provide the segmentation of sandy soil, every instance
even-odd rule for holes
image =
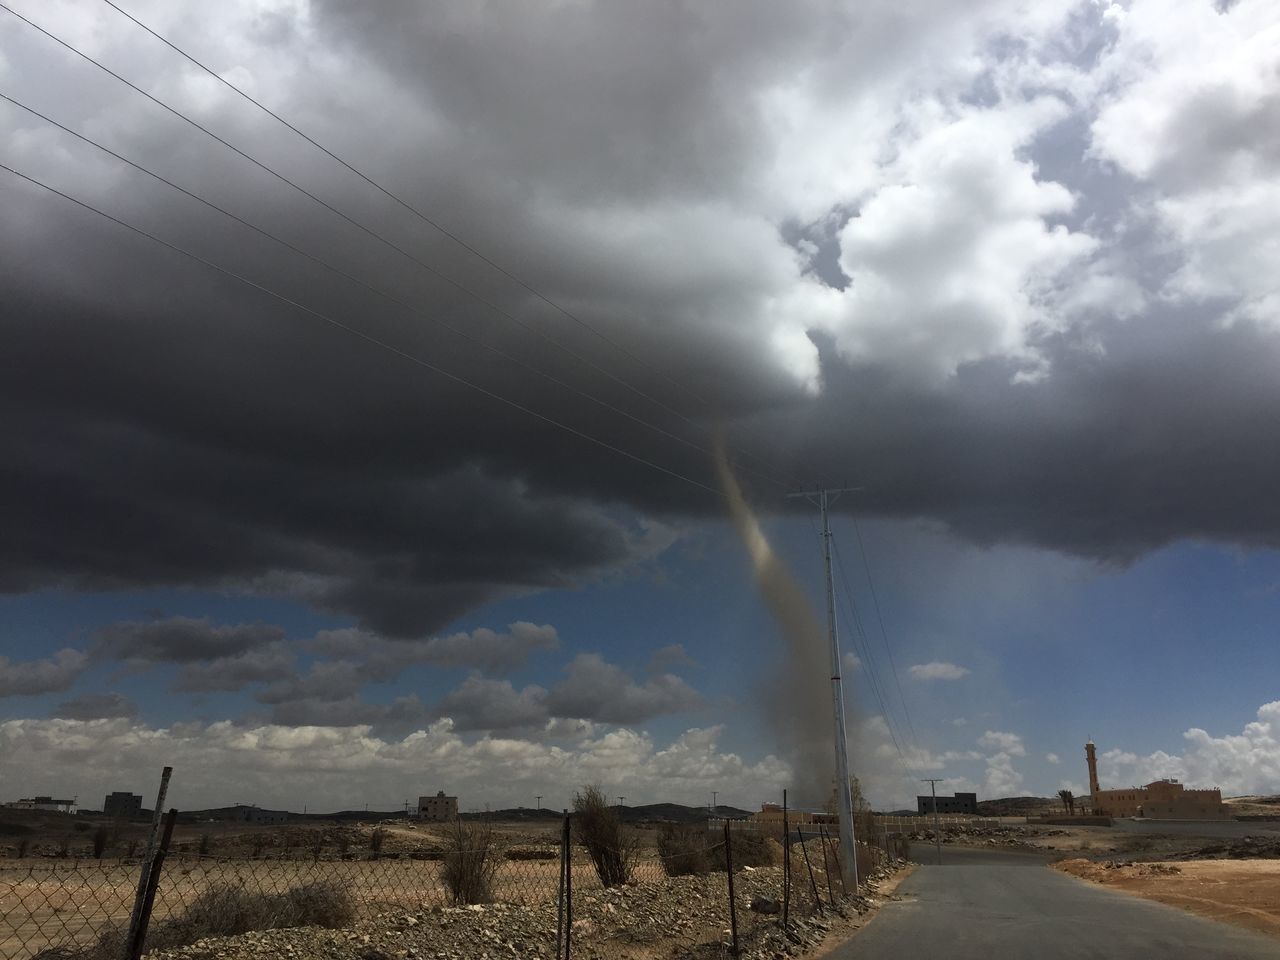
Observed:
[[[1056,868],[1084,880],[1181,908],[1208,918],[1231,923],[1280,938],[1280,860],[1214,860],[1187,862],[1145,862],[1111,866],[1082,859],[1058,861]]]

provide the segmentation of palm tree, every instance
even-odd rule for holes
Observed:
[[[1072,791],[1065,788],[1058,791],[1058,797],[1062,800],[1064,807],[1064,811],[1070,814],[1074,814],[1074,796]]]

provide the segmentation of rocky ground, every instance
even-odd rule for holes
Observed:
[[[148,955],[156,960],[258,960],[262,958],[316,958],[322,960],[492,960],[511,957],[554,957],[558,914],[554,903],[528,907],[497,904],[436,908],[384,914],[339,931],[305,927],[207,939],[183,948]],[[655,960],[659,958],[706,958],[726,955],[731,934],[725,873],[715,873],[701,877],[664,878],[613,889],[575,892],[572,932],[573,956],[606,960]],[[879,902],[877,890],[905,865],[898,863],[871,876],[864,896],[850,898],[817,914],[811,900],[797,893],[785,933],[778,912],[782,868],[747,869],[735,875],[735,893],[742,957],[770,960],[803,954],[832,934],[851,934]]]

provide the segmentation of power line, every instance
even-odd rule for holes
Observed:
[[[840,557],[838,541],[834,540],[836,565],[840,573],[846,601],[846,610],[854,627],[851,632],[853,644],[862,655],[869,687],[879,706],[896,753],[905,776],[909,779],[914,777],[909,767],[895,731],[893,717],[887,706],[876,675],[876,666],[866,639],[866,635],[856,606],[853,602],[848,583]],[[809,524],[814,537],[819,536],[810,516]]]
[[[97,68],[182,121],[367,235],[376,240],[527,332],[545,341],[579,362],[700,431],[703,426],[661,400],[654,397],[530,324],[513,315],[485,297],[417,257],[398,244],[330,204],[278,171],[247,153],[174,107],[148,92],[73,45],[14,10],[1,1],[0,8],[41,34]],[[757,471],[751,471],[778,486],[787,487],[785,482]]]
[[[866,662],[868,680],[885,720],[885,724],[905,775],[909,778],[914,777],[914,765],[908,761],[902,748],[896,729],[896,722],[884,696],[882,688],[877,676],[878,670],[863,623],[849,586],[846,569],[840,553],[838,540],[835,544],[836,566],[839,572],[847,608],[855,626],[854,637],[861,640],[860,647]]]
[[[377,347],[381,348],[504,405],[519,411],[595,445],[722,498],[723,494],[715,488],[670,469],[585,432],[476,383],[377,337],[323,313],[123,220],[1,162],[0,168],[24,180],[136,234],[237,281]]]
[[[217,81],[269,116],[348,171],[454,243],[568,319],[604,342],[632,361],[693,398],[705,409],[712,405],[696,391],[647,361],[575,314],[426,213],[359,169],[178,45],[111,0],[102,0],[111,8]],[[686,420],[678,411],[665,408]]]
[[[217,204],[202,197],[159,174],[1,91],[0,98],[88,145],[165,185],[265,238],[410,312],[413,316],[439,325],[459,337],[591,402],[709,457],[713,455],[709,449],[641,418],[530,364],[504,350],[489,343],[442,318],[419,310],[406,301],[365,281],[277,236]],[[737,468],[767,479],[772,479],[740,464]]]
[[[912,741],[918,748],[919,744],[911,719],[910,713],[904,696],[891,645],[888,639],[887,634],[864,543],[856,517],[850,516],[859,547],[867,582],[885,650],[889,658],[892,674]]]

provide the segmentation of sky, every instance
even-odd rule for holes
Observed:
[[[852,770],[877,807],[911,806],[924,778],[987,798],[1085,789],[1084,740],[1097,741],[1104,786],[1172,777],[1232,794],[1280,793],[1280,440],[1280,10],[1266,0],[1086,0],[492,5],[314,0],[15,0],[0,12],[0,316],[5,374],[0,380],[0,797],[153,792],[160,765],[172,764],[175,805],[390,809],[442,788],[468,809],[564,805],[588,782],[628,802],[731,803],[826,800],[786,713],[830,696],[773,616],[728,512],[711,452],[722,443],[764,534],[821,619],[825,603],[818,513],[796,491],[845,486],[831,519]]]

